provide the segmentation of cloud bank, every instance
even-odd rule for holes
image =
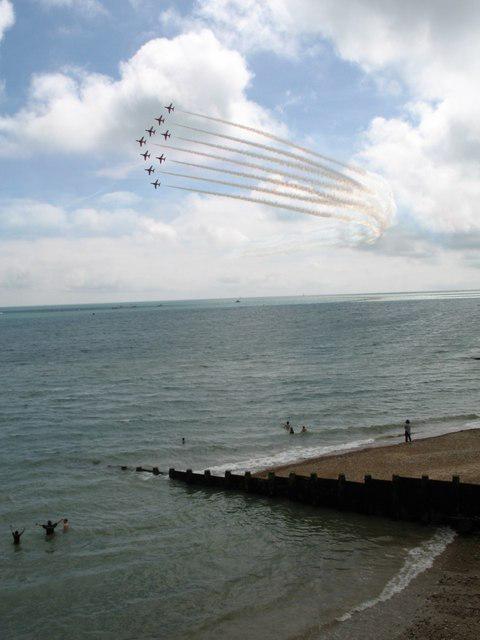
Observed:
[[[328,39],[342,59],[356,64],[373,77],[402,82],[410,96],[401,116],[394,118],[375,118],[366,130],[361,158],[390,181],[399,202],[422,229],[438,232],[463,232],[480,229],[480,217],[477,212],[480,193],[480,125],[477,113],[480,96],[480,15],[478,3],[466,0],[452,4],[446,0],[425,2],[386,0],[380,2],[368,0],[262,0],[197,0],[195,13],[196,19],[208,23],[222,41],[232,43],[246,53],[267,49],[283,56],[293,57],[307,50],[318,37]]]
[[[170,101],[178,102],[188,109],[198,109],[228,118],[246,121],[259,126],[276,126],[269,114],[257,104],[247,99],[245,92],[252,76],[243,57],[237,52],[223,46],[211,31],[205,29],[180,35],[171,39],[157,38],[146,43],[128,60],[120,64],[118,78],[87,72],[81,69],[68,69],[61,73],[37,74],[32,80],[26,105],[13,115],[0,117],[0,154],[13,154],[22,150],[84,154],[94,153],[107,154],[115,150],[125,152],[132,149],[132,142],[157,111]]]
[[[15,16],[13,6],[10,0],[0,0],[0,43],[3,38],[6,31],[14,25],[15,21]]]

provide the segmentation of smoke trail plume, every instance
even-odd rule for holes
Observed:
[[[263,160],[272,164],[276,164],[302,170],[307,173],[320,174],[330,178],[339,180],[356,187],[360,186],[358,182],[342,174],[325,169],[319,165],[314,166],[309,164],[304,164],[300,162],[294,162],[250,151],[241,150],[234,147],[230,147],[183,137],[177,136],[177,139],[192,144],[197,144],[226,151],[244,155]]]
[[[223,119],[183,110],[178,109],[178,111],[185,114],[211,121],[229,125],[237,128],[251,132],[296,149],[308,154],[322,159],[326,161],[343,167],[348,170],[356,172],[364,176],[366,173],[362,168],[349,164],[341,162],[335,159],[318,153],[306,147],[301,146],[289,140],[281,138],[263,130],[251,127]]]
[[[380,235],[390,223],[395,207],[389,186],[376,175],[317,153],[312,150],[264,131],[236,123],[192,112],[181,111],[189,115],[224,124],[262,136],[288,147],[296,152],[262,143],[248,137],[239,137],[176,122],[178,127],[197,133],[193,138],[177,136],[185,147],[148,142],[152,145],[210,160],[215,163],[185,162],[169,157],[168,161],[184,167],[190,167],[192,171],[186,173],[157,169],[159,173],[173,176],[181,181],[179,185],[165,185],[171,188],[217,197],[256,203],[271,207],[360,225],[352,238],[358,240],[361,227],[370,231],[368,236],[371,241]],[[187,183],[191,180],[224,186],[221,191],[198,189]],[[221,150],[223,154],[198,150],[200,146],[214,150]],[[271,198],[253,197],[254,193],[267,194]],[[247,180],[235,181],[223,176],[233,176]],[[242,195],[234,190],[244,190],[250,193]],[[222,141],[232,141],[230,146]],[[224,174],[212,177],[212,173]],[[227,167],[233,164],[237,169]],[[199,175],[198,169],[205,173]]]
[[[367,228],[377,237],[379,236],[379,229],[367,221],[343,214],[332,211],[319,211],[285,204],[274,201],[231,194],[180,186],[166,185],[169,188],[203,194],[228,198],[261,204],[280,209],[284,209],[317,217],[340,220],[344,222],[351,222]]]
[[[252,163],[214,154],[203,152],[196,150],[173,146],[174,145],[151,143],[156,146],[185,153],[195,155],[233,164],[237,166],[241,166],[279,175],[300,182],[333,190],[345,192],[352,192],[354,187],[332,182],[327,182],[316,180],[301,174],[282,171],[278,168],[272,169],[267,168],[263,165]]]
[[[172,160],[173,163],[194,168],[237,176],[264,182],[272,183],[284,188],[288,188],[314,194],[319,195],[325,195],[332,191],[338,190],[337,185],[331,185],[328,183],[318,183],[324,188],[321,192],[305,184],[299,184],[296,182],[290,182],[261,175],[209,166],[196,163],[183,162],[176,160]],[[279,174],[276,170],[275,174]]]
[[[357,181],[320,163],[308,159],[303,156],[270,146],[258,143],[244,139],[198,128],[185,125],[179,123],[175,123],[176,126],[193,131],[232,141],[262,149],[270,152],[285,156],[290,158],[325,170],[328,174],[337,179],[342,180],[346,179],[359,188],[363,188],[363,186]]]
[[[360,202],[340,200],[332,196],[303,196],[298,194],[281,192],[271,189],[260,187],[254,184],[249,184],[239,183],[192,175],[173,172],[166,170],[162,170],[158,173],[194,180],[212,183],[251,191],[255,191],[290,199],[313,203],[320,205],[341,206],[352,207],[368,215],[367,207],[363,210],[365,205]]]

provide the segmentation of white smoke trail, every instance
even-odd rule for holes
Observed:
[[[294,173],[283,171],[277,168],[270,169],[258,164],[245,161],[236,160],[228,157],[212,154],[191,149],[187,149],[166,144],[151,143],[156,146],[185,153],[195,155],[233,164],[266,172],[270,174],[279,175],[294,180],[321,187],[344,192],[354,192],[353,186],[340,184],[333,182],[326,182],[313,179],[301,174]]]
[[[241,129],[252,132],[272,140],[286,145],[304,152],[311,155],[322,159],[326,161],[356,172],[364,176],[367,172],[361,168],[354,165],[341,162],[335,159],[318,153],[306,147],[301,146],[289,140],[281,138],[263,130],[258,129],[230,121],[184,110],[178,109],[179,112],[211,121],[229,125]]]
[[[320,205],[339,206],[350,207],[369,215],[370,215],[369,209],[365,204],[358,201],[348,201],[339,199],[328,195],[318,197],[304,196],[293,193],[284,193],[273,189],[269,189],[252,184],[245,184],[186,174],[164,170],[160,170],[159,173],[194,180],[229,186],[240,189],[265,193],[295,200],[299,200]]]
[[[187,187],[168,185],[164,185],[169,188],[209,195],[233,199],[261,204],[272,207],[306,214],[312,216],[339,220],[345,222],[354,223],[367,228],[373,233],[375,237],[379,237],[380,233],[379,229],[367,221],[333,211],[321,211],[298,207],[260,198],[254,198],[227,193],[218,192]]]
[[[323,169],[337,179],[342,180],[346,178],[354,183],[359,188],[363,188],[363,185],[339,172],[322,164],[315,162],[297,154],[293,153],[267,145],[232,136],[185,125],[178,123],[174,123],[176,126],[193,131],[209,135],[254,147],[291,158],[298,161]]]
[[[173,163],[200,169],[210,171],[227,174],[270,183],[275,184],[281,187],[293,189],[309,193],[320,195],[324,195],[329,194],[330,191],[338,190],[336,185],[332,185],[330,187],[329,183],[320,183],[323,190],[319,191],[305,184],[297,184],[299,183],[285,181],[267,176],[261,176],[261,175],[209,166],[196,163],[192,163],[175,160],[171,160]]]
[[[320,174],[330,178],[344,182],[358,188],[365,188],[353,179],[338,173],[325,169],[319,165],[317,166],[284,160],[267,155],[226,146],[177,136],[176,139],[193,144],[197,144],[226,151],[244,155],[251,157],[260,159],[270,163],[289,167],[300,170],[307,173]]]

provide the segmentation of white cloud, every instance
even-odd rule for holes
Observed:
[[[218,37],[247,51],[270,49],[281,55],[295,55],[319,37],[329,39],[341,57],[358,65],[382,84],[394,87],[401,82],[411,96],[401,117],[375,119],[367,130],[362,157],[393,184],[398,201],[421,226],[435,231],[460,232],[480,228],[480,217],[477,213],[480,194],[480,122],[478,118],[480,95],[480,8],[477,2],[461,0],[453,4],[446,0],[432,0],[419,3],[415,0],[354,0],[197,0],[195,16],[214,30]]]
[[[88,16],[95,16],[101,14],[106,14],[107,12],[102,3],[98,0],[38,0],[36,1],[47,8],[68,8],[77,10]]]
[[[67,220],[65,212],[61,208],[48,203],[40,202],[28,199],[16,199],[14,200],[6,200],[0,203],[0,232],[3,237],[8,236],[30,236],[57,234],[65,230]]]
[[[0,40],[1,42],[6,31],[13,26],[15,22],[15,18],[14,9],[12,4],[10,0],[0,0]]]
[[[478,283],[478,264],[472,265],[463,260],[461,252],[437,250],[429,261],[411,254],[407,261],[404,255],[395,256],[363,251],[349,247],[314,247],[292,255],[243,256],[234,250],[235,238],[223,239],[220,245],[205,232],[201,241],[202,226],[187,243],[147,234],[129,236],[41,237],[35,240],[0,240],[0,290],[3,304],[38,304],[116,300],[224,297],[255,295],[289,295],[368,291],[399,291],[425,289],[474,288]]]
[[[164,112],[163,106],[171,101],[185,108],[199,110],[229,118],[250,122],[254,126],[268,125],[277,128],[268,113],[244,95],[251,78],[245,61],[239,53],[225,48],[209,30],[203,30],[177,36],[173,39],[161,38],[149,41],[129,60],[120,64],[119,79],[72,69],[57,73],[35,75],[32,81],[27,104],[13,116],[0,117],[0,153],[12,153],[28,146],[31,150],[52,151],[56,150],[77,153],[106,152],[134,149],[134,141],[158,112]]]
[[[74,207],[66,208],[39,201],[28,199],[9,199],[0,201],[0,235],[5,239],[20,237],[35,240],[44,237],[68,236],[74,238],[86,236],[115,238],[124,236],[134,238],[142,235],[175,239],[176,235],[175,228],[159,220],[158,215],[154,210],[148,216],[142,211],[134,208],[134,204],[146,206],[137,195],[126,192],[114,192],[97,198],[94,205],[86,207]]]
[[[192,297],[250,294],[293,293],[300,282],[303,291],[312,293],[326,287],[329,291],[348,275],[344,267],[341,273],[337,264],[336,280],[329,281],[332,264],[325,256],[334,254],[328,245],[336,244],[340,253],[351,250],[352,239],[347,226],[298,214],[279,219],[274,211],[252,203],[232,202],[191,194],[179,205],[171,206],[169,212],[156,199],[127,204],[130,193],[115,192],[95,198],[90,206],[67,208],[26,200],[0,202],[0,287],[5,304],[12,303],[16,295],[25,303],[96,299],[108,297],[114,299]],[[293,248],[297,252],[292,256],[286,256]]]
[[[126,207],[130,206],[134,206],[141,202],[141,198],[136,194],[132,192],[124,191],[117,191],[104,194],[99,198],[99,202],[108,206]]]

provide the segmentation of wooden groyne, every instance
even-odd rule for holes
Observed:
[[[202,473],[195,473],[191,470],[179,471],[172,468],[168,471],[170,479],[183,482],[198,487],[209,487],[222,490],[242,492],[275,498],[281,498],[296,502],[327,508],[428,524],[446,524],[463,533],[480,529],[480,485],[460,482],[459,476],[453,476],[451,481],[432,480],[427,476],[416,478],[393,476],[391,480],[379,480],[367,475],[363,482],[348,481],[343,474],[336,479],[320,478],[314,473],[308,477],[291,473],[288,478],[269,473],[267,478],[259,478],[248,472],[242,475],[226,471],[224,476],[212,475],[208,469]]]

